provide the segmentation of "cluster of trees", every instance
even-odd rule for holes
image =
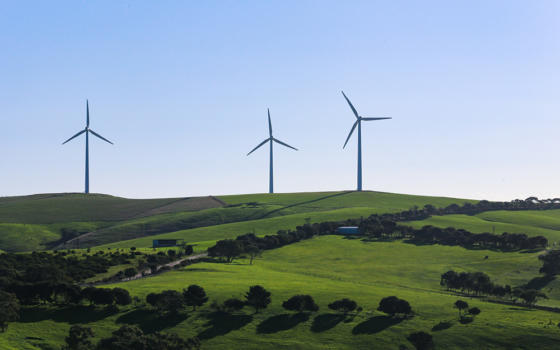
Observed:
[[[71,284],[55,284],[44,283],[40,284],[16,285],[14,289],[6,291],[0,289],[0,328],[3,332],[7,327],[9,322],[17,321],[19,317],[20,304],[34,304],[38,302],[47,303],[55,303],[58,305],[74,305],[79,304],[83,301],[89,301],[90,305],[103,305],[114,311],[118,311],[118,305],[122,306],[131,304],[132,298],[127,290],[120,288],[103,288],[87,287],[83,289],[77,285]]]
[[[519,287],[513,289],[508,285],[500,285],[494,284],[486,274],[481,272],[464,272],[458,273],[452,270],[441,275],[440,285],[445,287],[449,290],[459,291],[462,293],[480,296],[481,295],[489,295],[503,298],[507,296],[515,302],[520,298],[525,304],[530,306],[535,304],[538,299],[547,299],[546,294],[538,290]]]
[[[92,328],[75,325],[70,328],[68,337],[65,337],[66,343],[64,350],[122,350],[126,349],[145,350],[183,350],[200,349],[200,341],[196,338],[184,339],[173,333],[161,333],[157,332],[150,334],[146,334],[139,328],[135,326],[123,326],[119,329],[113,332],[111,336],[100,340],[98,344],[94,345],[91,340],[94,335]]]
[[[45,252],[34,252],[30,254],[24,254],[6,253],[0,255],[0,287],[7,284],[8,281],[18,281],[31,283],[48,280],[58,282],[78,282],[96,275],[97,274],[106,272],[109,267],[129,263],[130,255],[117,253],[105,255],[99,254],[90,255],[86,254],[81,256],[73,255],[67,256],[67,252],[58,252],[54,254]]]
[[[459,315],[459,319],[462,319],[468,315],[472,317],[473,317],[481,313],[481,311],[478,307],[474,307],[470,308],[469,307],[468,303],[462,300],[457,300],[454,304],[454,308],[458,309]]]
[[[174,290],[166,290],[160,293],[151,293],[147,295],[146,300],[147,303],[152,306],[162,315],[170,315],[177,314],[187,306],[192,307],[193,311],[198,307],[204,305],[208,300],[205,290],[201,287],[197,285],[191,285],[187,288],[183,289],[182,293]]]
[[[409,238],[411,243],[426,244],[457,245],[464,247],[478,247],[488,249],[510,250],[533,249],[545,248],[548,244],[548,240],[542,236],[529,237],[528,235],[519,233],[504,233],[500,235],[488,233],[475,234],[465,230],[450,227],[444,229],[428,225],[418,229],[398,223],[414,220],[424,220],[432,215],[465,214],[471,215],[490,210],[538,210],[560,208],[560,199],[540,201],[532,197],[525,200],[517,200],[510,202],[495,202],[481,201],[475,204],[465,203],[461,206],[454,203],[444,208],[436,208],[431,205],[426,205],[422,208],[414,207],[409,210],[390,214],[372,215],[367,218],[322,222],[297,226],[295,230],[279,230],[276,235],[268,235],[264,237],[258,237],[251,233],[239,236],[235,239],[229,239],[218,241],[215,246],[208,249],[209,256],[221,258],[228,262],[243,254],[249,254],[252,262],[254,257],[261,251],[280,247],[319,235],[334,234],[339,226],[358,226],[361,234],[378,238],[387,237]]]
[[[457,229],[450,227],[444,229],[428,225],[416,230],[407,230],[412,242],[423,244],[436,244],[467,247],[475,246],[486,249],[513,250],[546,248],[549,240],[542,236],[529,237],[525,234],[521,234],[503,233],[499,235],[488,233],[475,234],[462,229]]]
[[[541,273],[545,273],[548,276],[554,276],[560,273],[560,250],[551,250],[544,254],[539,256],[539,260],[543,261],[543,265],[540,270]]]
[[[478,295],[491,295],[499,297],[503,297],[512,293],[512,289],[510,285],[501,286],[493,283],[488,275],[482,272],[460,272],[460,273],[450,270],[441,275],[440,285],[446,287],[448,290],[459,291],[466,294]]]

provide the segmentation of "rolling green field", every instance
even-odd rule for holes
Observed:
[[[251,285],[259,284],[272,291],[272,305],[256,315],[249,308],[225,317],[216,315],[208,304],[195,312],[186,311],[180,317],[162,320],[149,308],[128,306],[113,314],[98,308],[94,311],[84,306],[61,309],[43,305],[24,308],[19,322],[11,323],[7,331],[0,334],[0,349],[60,349],[71,325],[82,324],[93,328],[98,340],[125,324],[135,324],[148,333],[156,331],[174,332],[183,337],[200,337],[203,349],[397,349],[401,345],[414,348],[405,338],[413,331],[426,331],[434,336],[435,349],[555,349],[560,339],[560,314],[517,306],[504,305],[456,295],[439,288],[440,275],[447,270],[487,273],[495,283],[521,287],[539,275],[539,252],[502,252],[433,245],[419,246],[400,241],[370,242],[336,236],[322,236],[265,252],[251,266],[246,259],[237,259],[231,264],[205,262],[139,280],[107,286],[124,288],[143,299],[149,293],[170,289],[181,290],[191,284],[203,285],[212,301],[221,301],[233,297],[241,298]],[[427,204],[442,208],[453,203],[461,204],[470,200],[405,195],[376,192],[332,192],[328,193],[264,194],[212,197],[197,199],[131,200],[101,195],[88,196],[78,195],[35,196],[0,199],[0,249],[10,251],[47,249],[60,238],[61,229],[67,228],[89,233],[80,237],[81,244],[99,249],[136,247],[147,253],[154,238],[182,238],[195,245],[195,251],[203,251],[218,240],[250,232],[260,235],[271,234],[306,223],[365,217],[375,213],[396,212]],[[507,232],[546,236],[552,244],[560,239],[560,210],[542,211],[490,211],[473,216],[463,215],[435,216],[425,220],[406,223],[415,227],[426,225],[463,228],[473,232]],[[406,320],[389,319],[376,310],[380,298],[395,295],[410,302],[415,313],[413,318]],[[321,308],[317,313],[296,316],[280,307],[283,301],[295,294],[311,294]],[[343,297],[355,299],[364,310],[345,319],[327,308],[330,302]],[[483,311],[472,324],[461,324],[452,303],[460,298]],[[544,306],[560,307],[560,282],[554,280],[538,287],[550,297],[537,303]],[[108,272],[89,279],[93,281],[112,275],[126,266],[115,266]]]
[[[157,199],[128,199],[104,195],[62,194],[51,194],[0,198],[0,224],[13,224],[0,226],[0,250],[13,251],[90,247],[118,242],[115,246],[126,247],[133,245],[148,247],[152,239],[165,237],[182,238],[192,242],[214,240],[256,230],[263,230],[267,233],[274,233],[281,228],[291,228],[304,223],[306,218],[314,220],[327,220],[330,211],[336,219],[356,218],[374,213],[395,212],[409,209],[414,206],[421,207],[430,203],[437,206],[446,206],[453,203],[461,204],[468,201],[461,199],[393,194],[378,192],[322,192],[312,193],[238,195],[234,196]],[[33,232],[33,240],[27,248],[12,240],[20,224],[21,232]],[[221,225],[229,223],[243,223],[233,227],[231,232],[210,232],[192,229]],[[83,235],[63,245],[61,239],[61,229],[76,230]],[[267,221],[279,217],[286,217],[285,222]],[[133,239],[125,243],[119,242]]]
[[[400,242],[366,242],[334,236],[324,236],[266,252],[251,266],[247,260],[238,260],[231,264],[201,263],[157,276],[115,285],[127,289],[134,295],[145,297],[148,293],[169,289],[181,290],[191,284],[199,284],[205,288],[211,300],[222,301],[231,297],[241,297],[250,285],[261,284],[272,292],[272,305],[257,315],[248,309],[233,315],[226,322],[215,317],[207,305],[196,312],[188,312],[176,319],[162,322],[149,310],[130,307],[117,314],[107,315],[100,311],[91,316],[81,316],[68,311],[55,311],[40,307],[26,310],[21,322],[11,324],[7,332],[0,337],[0,346],[24,349],[48,348],[62,343],[69,326],[74,323],[84,323],[92,327],[98,336],[105,336],[123,324],[136,324],[146,331],[162,330],[175,332],[185,337],[197,336],[203,339],[203,349],[261,349],[265,348],[324,349],[397,349],[401,343],[411,348],[405,337],[412,331],[422,330],[432,333],[437,349],[483,348],[488,349],[553,349],[560,340],[560,332],[556,326],[560,319],[560,314],[490,303],[468,298],[462,298],[483,311],[472,324],[460,324],[453,303],[459,298],[439,288],[439,275],[449,269],[464,271],[484,271],[498,282],[519,285],[538,275],[538,253],[506,253],[437,246],[417,246]],[[413,318],[401,322],[389,319],[375,309],[380,299],[391,294],[409,300],[416,314]],[[281,308],[281,302],[291,296],[299,293],[312,294],[321,308],[319,312],[307,316],[295,317]],[[360,314],[344,320],[326,307],[329,302],[342,297],[354,298],[364,309]],[[431,331],[440,322],[450,322],[450,328]],[[560,306],[560,299],[550,298],[548,305]],[[30,334],[39,339],[24,339]]]

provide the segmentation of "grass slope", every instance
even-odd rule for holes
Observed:
[[[185,337],[198,336],[203,339],[203,349],[397,349],[402,344],[412,348],[405,338],[410,332],[424,330],[433,334],[436,349],[554,349],[560,340],[560,333],[555,325],[560,321],[559,314],[483,302],[466,298],[470,305],[478,307],[483,311],[472,324],[459,324],[453,302],[459,298],[439,288],[439,274],[449,269],[486,272],[500,283],[522,284],[536,275],[538,268],[537,253],[507,253],[467,250],[459,247],[417,246],[400,242],[365,242],[334,236],[323,236],[267,252],[251,266],[246,260],[239,260],[232,264],[202,263],[154,277],[113,285],[128,289],[134,295],[145,297],[148,293],[168,289],[178,290],[195,283],[205,287],[211,300],[224,300],[231,297],[241,297],[250,285],[261,284],[272,292],[272,305],[258,315],[246,310],[225,320],[216,318],[207,306],[175,320],[161,321],[155,319],[152,312],[131,308],[114,315],[96,314],[87,316],[71,310],[55,312],[41,307],[27,311],[21,322],[11,324],[8,330],[0,339],[0,347],[36,350],[39,345],[57,347],[61,344],[71,323],[84,323],[92,327],[100,338],[124,324],[136,324],[148,332],[159,330],[175,332]],[[375,310],[381,297],[396,295],[409,301],[416,313],[414,318],[400,322],[387,318]],[[281,302],[299,292],[313,295],[321,310],[309,317],[295,317],[281,309]],[[354,298],[365,310],[355,317],[343,320],[326,308],[329,302],[342,297]],[[431,330],[441,321],[450,323],[450,328]],[[553,305],[560,305],[559,298],[547,301]],[[30,334],[42,340],[24,338]],[[550,320],[554,326],[545,326]]]
[[[243,233],[266,226],[267,222],[255,224],[256,220],[266,220],[277,217],[308,213],[304,216],[288,218],[285,225],[276,225],[271,233],[280,228],[291,228],[304,222],[305,217],[327,219],[326,213],[341,210],[348,210],[336,212],[347,216],[336,216],[337,219],[365,216],[375,212],[395,212],[430,203],[437,206],[446,206],[452,203],[462,203],[469,200],[449,198],[406,195],[367,191],[365,192],[332,192],[240,195],[232,196],[135,200],[96,194],[53,194],[0,198],[0,223],[12,223],[41,225],[34,228],[35,242],[27,250],[34,250],[50,248],[60,239],[60,231],[63,227],[89,233],[71,242],[66,246],[59,245],[58,248],[79,246],[87,247],[171,232],[182,231],[170,236],[192,240],[209,240],[230,237],[230,233],[211,234],[206,237],[198,236],[196,232],[185,232],[184,230],[236,222],[250,222],[235,234]],[[12,241],[17,238],[17,226],[12,226],[9,232],[5,229],[5,239],[0,238],[0,248],[12,251],[20,251],[26,247]],[[151,239],[142,239],[137,243],[124,243],[128,245],[149,246]],[[84,231],[84,226],[90,229]]]
[[[453,203],[462,203],[470,201],[453,198],[417,196],[376,192],[328,192],[324,193],[270,194],[227,196],[219,197],[223,202],[235,207],[216,209],[220,213],[225,213],[229,210],[235,209],[236,222],[227,224],[178,231],[103,245],[99,248],[110,247],[126,248],[131,246],[142,247],[149,247],[153,239],[174,238],[181,238],[189,242],[210,241],[234,237],[241,234],[252,232],[259,234],[272,234],[281,229],[291,229],[303,224],[308,220],[314,222],[364,217],[377,213],[397,212],[409,209],[414,206],[421,207],[430,203],[443,207]]]
[[[211,197],[152,199],[129,199],[99,194],[43,194],[29,196],[0,198],[0,222],[11,223],[50,224],[64,222],[107,221],[119,221],[131,219],[139,216],[152,215],[168,212],[190,211],[223,206],[221,202]]]

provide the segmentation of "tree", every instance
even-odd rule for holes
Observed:
[[[229,312],[237,311],[242,310],[246,303],[239,299],[233,298],[225,300],[223,304],[223,305],[226,311]]]
[[[352,311],[354,311],[357,307],[357,303],[353,300],[346,298],[338,300],[337,300],[329,304],[328,307],[329,308],[335,311],[341,312],[345,315]]]
[[[191,245],[186,245],[182,248],[184,249],[184,253],[185,255],[189,255],[193,254],[193,246]]]
[[[250,265],[254,264],[253,263],[254,258],[258,256],[261,252],[261,251],[258,246],[254,244],[249,244],[245,249],[246,253],[248,253],[250,257]]]
[[[468,309],[468,307],[469,307],[467,302],[461,300],[457,300],[454,304],[454,307],[458,309],[459,313],[459,319],[461,316],[461,311],[464,310]]]
[[[65,339],[67,345],[62,350],[85,350],[92,349],[92,344],[90,338],[94,336],[94,333],[92,329],[88,327],[83,327],[79,325],[73,325],[69,331],[69,335]]]
[[[520,298],[524,300],[525,304],[530,305],[531,305],[535,304],[538,298],[548,299],[546,298],[548,298],[545,293],[542,292],[534,289],[527,289],[529,290],[524,290],[520,291],[519,296]]]
[[[392,317],[397,314],[408,315],[412,313],[411,305],[406,300],[397,298],[396,296],[390,296],[382,299],[379,304],[377,310],[388,314]]]
[[[473,307],[468,310],[468,313],[474,316],[475,316],[481,313],[481,310],[477,307]]]
[[[294,311],[302,312],[307,311],[314,312],[319,310],[318,306],[310,295],[296,295],[283,302],[282,306],[287,310]]]
[[[422,332],[415,332],[410,334],[407,338],[415,347],[418,350],[425,350],[430,349],[433,347],[433,343],[432,336],[428,333],[424,332],[420,331]]]
[[[259,310],[266,308],[270,304],[271,300],[271,293],[266,290],[260,285],[257,285],[250,287],[249,292],[245,294],[246,304],[255,308],[255,313],[258,313]]]
[[[190,285],[188,288],[183,290],[183,296],[186,306],[193,306],[193,311],[195,311],[197,306],[201,306],[208,301],[208,297],[206,295],[205,290],[201,287],[197,285]]]
[[[137,269],[133,267],[130,267],[124,270],[124,275],[127,277],[133,277],[137,275],[138,273]]]
[[[119,305],[127,305],[131,304],[132,300],[132,299],[128,291],[124,289],[120,288],[115,288],[111,291],[113,292],[114,302]]]
[[[184,300],[182,294],[174,290],[167,290],[157,294],[152,293],[147,296],[147,302],[152,305],[157,309],[160,314],[168,314],[172,315],[174,314],[178,314],[180,310],[184,308]]]
[[[209,248],[207,253],[211,256],[218,257],[226,257],[226,262],[231,263],[235,257],[237,257],[244,252],[242,242],[237,240],[227,239],[225,240],[221,240],[217,242],[215,246]]]
[[[93,299],[93,303],[97,305],[112,305],[114,301],[114,299],[113,290],[105,288],[95,288],[92,295]]]
[[[0,291],[0,328],[3,333],[8,327],[8,322],[12,322],[19,319],[19,315],[20,305],[17,297],[13,294],[2,291]]]

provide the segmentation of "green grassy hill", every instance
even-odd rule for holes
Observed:
[[[55,194],[0,198],[0,224],[12,224],[0,226],[0,248],[9,251],[35,250],[70,247],[88,247],[118,242],[115,246],[150,246],[152,239],[166,237],[183,238],[189,241],[204,241],[220,239],[255,230],[264,230],[268,233],[275,233],[277,229],[292,228],[305,222],[307,218],[311,220],[328,220],[331,214],[336,219],[356,218],[374,213],[395,212],[427,204],[446,206],[453,203],[461,204],[469,200],[450,198],[419,196],[374,192],[320,192],[316,193],[265,194],[207,197],[156,199],[130,199],[94,194]],[[60,240],[62,229],[77,231],[83,235],[64,246]],[[19,232],[23,238],[32,234],[33,239],[26,244],[17,242]],[[238,225],[226,226],[216,229],[217,225],[236,223]]]
[[[188,215],[193,212],[206,209],[223,207],[224,203],[213,197],[174,198],[164,199],[129,199],[97,194],[43,194],[39,195],[16,197],[0,197],[0,248],[9,251],[23,251],[40,250],[52,248],[61,238],[62,230],[72,230],[81,233],[91,232],[121,224],[128,221],[142,220],[138,218],[163,216],[175,213],[184,213]],[[112,236],[118,241],[119,236]]]
[[[484,271],[498,282],[519,285],[538,275],[538,253],[506,253],[441,246],[417,246],[400,242],[365,242],[334,236],[323,236],[267,252],[252,265],[246,260],[239,260],[231,264],[201,263],[154,277],[110,286],[126,288],[134,295],[145,297],[148,293],[169,289],[181,290],[191,284],[199,284],[205,288],[211,300],[223,301],[228,298],[239,297],[252,285],[261,284],[272,292],[272,305],[257,315],[248,309],[225,320],[217,318],[207,305],[196,312],[190,312],[172,321],[161,322],[149,311],[131,307],[113,315],[98,314],[89,317],[73,314],[71,310],[55,312],[43,307],[28,309],[19,323],[14,323],[0,339],[0,345],[22,349],[61,345],[71,323],[85,323],[92,328],[100,338],[124,324],[135,324],[148,332],[159,330],[175,332],[185,337],[198,336],[203,340],[203,349],[372,349],[398,349],[401,344],[412,348],[405,336],[414,331],[428,331],[433,335],[436,349],[554,349],[560,340],[560,333],[556,325],[560,320],[560,314],[484,302],[471,298],[462,298],[483,311],[471,324],[460,324],[453,304],[459,297],[442,290],[439,285],[440,274],[450,269],[465,271]],[[390,319],[375,310],[381,297],[395,295],[410,302],[415,312],[413,319],[402,321]],[[295,317],[281,308],[281,303],[293,294],[312,294],[321,309],[310,316]],[[328,303],[343,296],[354,299],[365,309],[354,317],[343,319],[327,308]],[[560,307],[560,299],[552,297],[546,304]],[[25,338],[29,333],[42,340]],[[436,327],[441,322],[447,323],[445,327]]]
[[[419,246],[399,241],[387,242],[368,242],[336,236],[322,236],[265,252],[252,266],[243,258],[229,264],[206,262],[140,280],[112,285],[128,289],[132,295],[144,298],[149,293],[170,289],[181,290],[191,284],[204,286],[212,302],[234,297],[241,298],[250,285],[261,284],[272,292],[272,303],[269,308],[257,314],[248,309],[224,318],[213,313],[208,304],[195,312],[187,312],[178,318],[161,320],[150,309],[127,306],[114,315],[99,308],[93,311],[84,306],[61,309],[40,305],[24,308],[20,322],[11,323],[7,332],[0,335],[0,349],[59,349],[71,325],[84,324],[94,329],[97,339],[105,337],[124,324],[138,325],[147,333],[157,331],[174,332],[183,337],[199,336],[204,349],[399,349],[400,345],[413,348],[406,338],[412,331],[425,331],[432,334],[437,349],[555,349],[560,339],[560,314],[521,307],[491,303],[474,298],[460,297],[444,290],[439,285],[440,275],[447,270],[485,272],[497,283],[521,287],[539,275],[539,252],[501,252],[434,245]],[[376,213],[396,212],[427,204],[442,207],[468,200],[371,192],[331,192],[326,193],[266,194],[206,197],[197,204],[195,199],[133,200],[104,196],[63,195],[59,198],[37,196],[3,199],[0,203],[0,237],[0,249],[11,251],[31,250],[30,246],[47,247],[52,240],[59,239],[63,227],[90,233],[80,237],[83,243],[100,249],[109,248],[150,247],[153,238],[182,238],[197,245],[195,250],[204,250],[218,239],[231,238],[243,233],[269,234],[305,223],[363,217]],[[545,236],[555,243],[560,237],[560,210],[542,211],[492,211],[473,216],[461,215],[435,216],[428,219],[409,223],[417,228],[426,225],[462,228],[475,232],[516,232]],[[388,318],[376,310],[380,298],[393,295],[409,300],[416,314],[412,319],[401,321]],[[281,308],[281,302],[295,294],[311,294],[320,306],[319,312],[306,316],[295,316]],[[327,304],[343,296],[354,299],[365,309],[357,315],[344,319],[328,309]],[[473,323],[461,325],[452,304],[459,298],[483,310]],[[560,307],[560,282],[556,279],[538,286],[550,299],[539,301],[539,305]],[[115,273],[120,267],[113,267],[109,272],[92,280]]]

